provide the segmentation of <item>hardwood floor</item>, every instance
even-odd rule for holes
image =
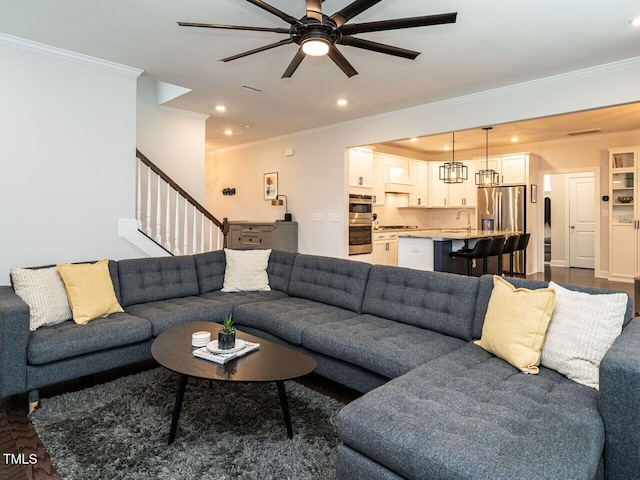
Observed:
[[[33,480],[60,479],[51,460],[27,416],[27,395],[17,395],[0,400],[0,454],[0,479],[19,480]],[[596,287],[624,291],[633,296],[633,283],[608,282],[607,280],[594,278],[592,270],[554,267],[546,267],[545,272],[527,276],[531,279],[553,281],[557,283]],[[46,398],[65,392],[80,390],[91,386],[109,381],[124,375],[140,372],[158,366],[153,360],[122,368],[41,389],[41,397]],[[319,392],[332,397],[346,404],[359,397],[359,393],[317,375],[311,375],[299,382]]]

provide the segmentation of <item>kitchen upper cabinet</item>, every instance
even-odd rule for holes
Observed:
[[[439,179],[439,169],[442,163],[430,163],[429,198],[429,207],[436,208],[475,206],[477,193],[477,188],[474,183],[476,167],[476,163],[472,161],[464,161],[463,164],[467,166],[468,172],[468,179],[461,183],[448,184]]]
[[[476,207],[477,187],[475,184],[476,162],[472,161],[466,162],[461,162],[467,167],[468,175],[468,179],[461,183],[449,184],[448,206],[455,207]]]
[[[528,162],[528,155],[510,155],[501,157],[501,168],[500,172],[501,176],[501,184],[506,185],[526,185],[528,182],[528,175],[529,171]]]
[[[351,191],[371,191],[373,184],[373,151],[370,149],[357,147],[349,149],[349,186]]]
[[[523,154],[517,154],[498,156],[493,156],[488,158],[488,168],[498,172],[499,176],[499,185],[529,185],[530,161],[530,155],[525,153]],[[487,170],[487,159],[477,159],[477,166],[478,170]]]
[[[429,163],[430,176],[429,177],[429,201],[428,206],[434,208],[440,208],[449,207],[448,198],[449,190],[448,185],[439,179],[439,168],[442,163]]]
[[[413,193],[409,193],[409,206],[418,207],[427,207],[428,203],[429,177],[429,167],[426,162],[418,160],[411,160],[409,164],[409,174],[411,182],[413,185]]]
[[[373,206],[380,206],[385,205],[385,177],[384,158],[381,156],[374,153],[373,158],[373,189],[372,193],[373,197]]]

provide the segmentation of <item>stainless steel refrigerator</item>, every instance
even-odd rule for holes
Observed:
[[[478,187],[477,207],[478,229],[491,230],[527,232],[526,211],[526,185],[514,186]],[[526,274],[526,252],[516,252],[514,259],[514,272],[520,274]],[[509,259],[506,254],[503,262],[506,271],[509,264]]]

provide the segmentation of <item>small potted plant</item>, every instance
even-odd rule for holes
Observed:
[[[231,314],[224,316],[222,324],[222,329],[218,333],[218,348],[224,350],[231,349],[235,347],[235,338],[236,340],[234,323]]]

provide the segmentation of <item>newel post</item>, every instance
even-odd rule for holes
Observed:
[[[227,236],[229,232],[229,227],[228,218],[224,216],[222,224],[223,242],[223,248],[227,248],[228,246],[227,240]]]

